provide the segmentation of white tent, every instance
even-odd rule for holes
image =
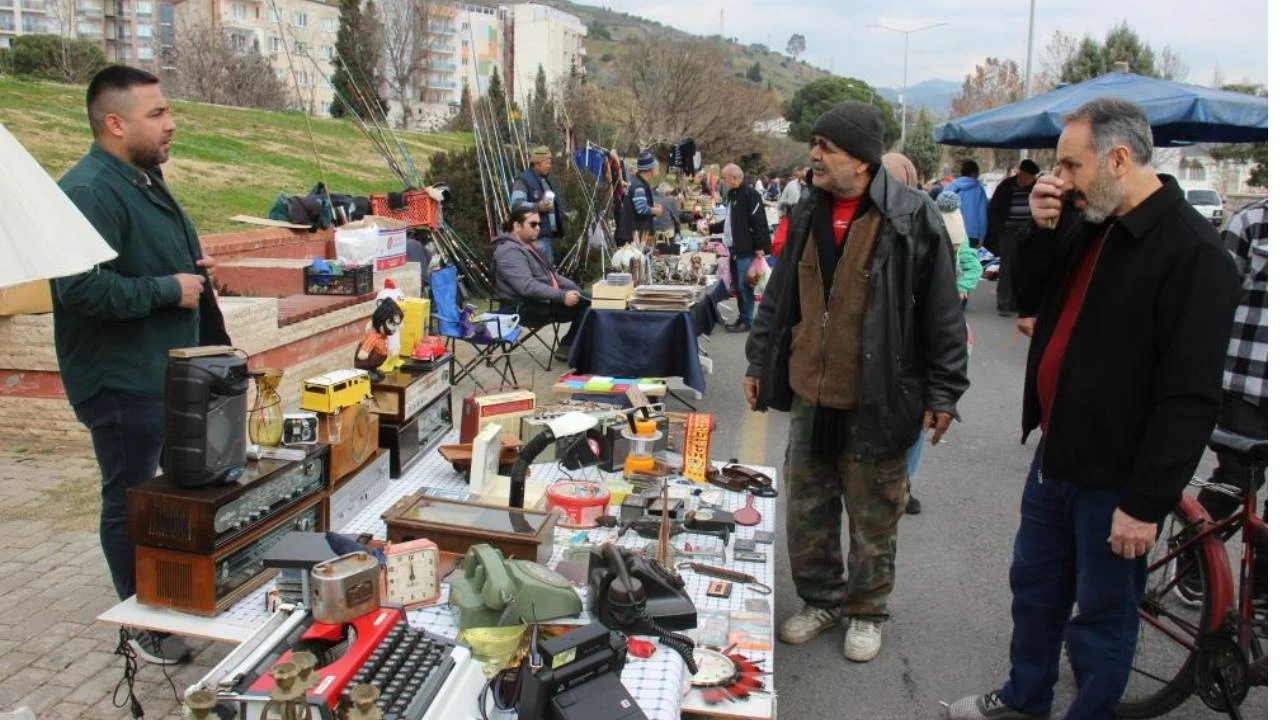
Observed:
[[[10,199],[0,216],[0,289],[15,286],[31,281],[66,276],[86,271],[101,263],[114,258],[117,254],[22,145],[4,126],[0,126],[0,196]]]

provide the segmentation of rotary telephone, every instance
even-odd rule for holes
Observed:
[[[486,544],[477,544],[468,549],[463,561],[463,577],[450,581],[449,604],[458,609],[460,629],[506,626],[577,615],[582,611],[581,599],[568,580],[543,566],[533,562],[515,559],[504,560],[498,549]]]
[[[678,574],[668,571],[659,563],[636,552],[620,548],[611,542],[592,549],[589,562],[590,599],[599,622],[608,628],[625,632],[657,635],[662,643],[672,647],[685,661],[692,673],[698,672],[692,654],[693,640],[674,631],[697,627],[697,611],[684,588],[684,581]]]

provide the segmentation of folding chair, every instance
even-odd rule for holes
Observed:
[[[484,366],[498,372],[501,383],[518,384],[511,360],[516,341],[502,338],[498,319],[480,321],[488,334],[467,336],[467,328],[463,322],[458,300],[457,267],[450,266],[438,269],[431,274],[430,281],[433,313],[432,318],[437,324],[437,334],[446,338],[446,346],[452,354],[451,373],[453,383],[457,384],[469,376],[478,388],[486,385],[477,379],[475,373]],[[475,351],[475,356],[464,363],[458,359],[457,348],[459,342],[465,343]]]
[[[549,372],[553,364],[555,352],[560,345],[561,321],[553,320],[542,323],[526,323],[524,314],[520,313],[521,306],[517,304],[508,308],[504,308],[504,312],[509,311],[521,315],[521,326],[524,331],[521,336],[514,344],[513,349],[520,349],[527,353],[539,368]],[[536,354],[530,344],[531,339],[544,347],[547,353],[545,364]],[[547,327],[551,328],[553,334],[550,342],[540,336],[540,331]]]

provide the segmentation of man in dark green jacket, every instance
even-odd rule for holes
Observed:
[[[87,91],[87,109],[95,140],[88,153],[60,179],[60,186],[119,256],[88,272],[52,281],[55,347],[66,394],[79,420],[90,430],[102,477],[101,542],[118,596],[122,599],[134,594],[134,549],[127,532],[126,490],[156,474],[164,439],[164,378],[168,352],[171,348],[230,343],[207,275],[216,262],[202,256],[195,230],[164,182],[158,167],[167,160],[175,125],[156,76],[133,68],[112,65],[95,76]],[[143,631],[131,632],[133,650],[150,662],[176,665],[189,659],[189,650],[179,638]]]

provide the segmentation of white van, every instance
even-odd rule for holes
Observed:
[[[1184,190],[1187,201],[1203,216],[1218,227],[1222,224],[1224,217],[1224,205],[1221,197],[1213,188],[1188,188]]]

